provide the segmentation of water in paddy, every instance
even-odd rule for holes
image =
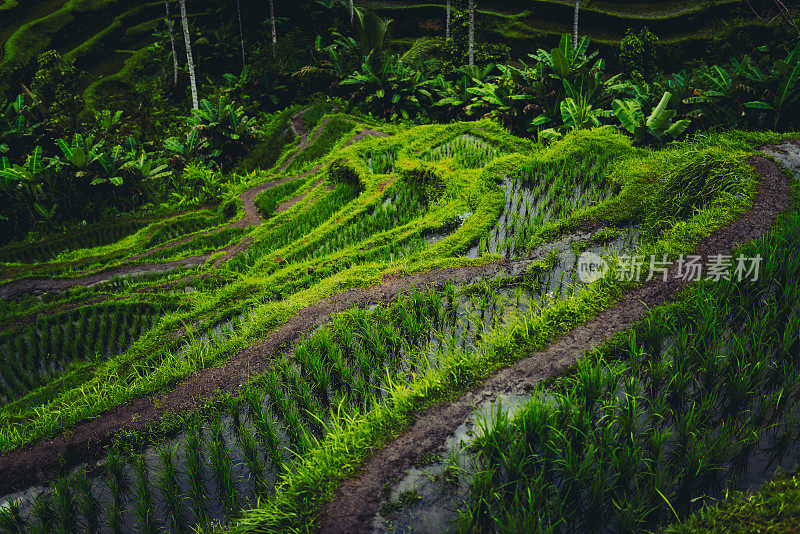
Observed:
[[[9,402],[22,397],[31,391],[57,378],[73,366],[103,361],[123,352],[144,333],[152,329],[162,315],[172,309],[146,303],[135,303],[115,306],[101,305],[91,306],[42,319],[16,332],[0,335],[0,397]]]
[[[612,184],[596,185],[593,180],[582,175],[563,174],[561,181],[552,181],[548,178],[531,179],[527,177],[506,177],[502,185],[505,195],[505,202],[497,222],[489,232],[467,255],[475,256],[487,253],[499,254],[507,258],[511,258],[524,252],[524,248],[535,230],[574,212],[602,202],[615,194],[618,188]]]
[[[394,165],[396,161],[397,155],[396,151],[392,149],[385,150],[372,152],[372,151],[365,155],[364,159],[370,172],[374,174],[389,174],[394,172]]]
[[[534,400],[532,396],[513,391],[496,391],[493,400],[483,402],[442,445],[440,451],[423,458],[399,480],[389,481],[382,494],[380,512],[372,519],[373,532],[457,532],[458,510],[468,506],[471,477],[484,466],[470,446],[485,428],[492,428],[499,405],[511,420],[526,402]],[[701,431],[705,436],[759,417],[763,407],[771,415],[757,426],[757,440],[732,443],[722,456],[719,468],[706,469],[704,477],[709,476],[707,486],[690,496],[700,497],[689,502],[689,511],[723,498],[731,491],[752,491],[780,472],[790,472],[800,461],[800,405],[788,401],[785,409],[776,413],[773,398],[765,392],[731,419],[725,418],[722,407],[713,412],[720,421]],[[653,357],[640,356],[638,364],[631,362],[631,368],[646,367],[645,359],[668,361],[677,360],[675,338],[668,336]],[[682,403],[676,410],[676,414],[691,414],[703,398],[701,385],[692,382],[684,393]],[[640,392],[649,391],[651,387],[648,377],[640,376],[634,387],[624,377],[618,381],[615,394],[619,406],[624,406],[631,387]],[[634,424],[637,439],[647,439],[647,430],[653,419],[646,402],[641,397],[637,403],[640,410]],[[680,433],[677,422],[666,422],[666,428],[672,432],[661,455],[662,458],[676,458],[685,454],[679,450],[675,439]],[[737,348],[727,343],[733,327],[732,319],[716,340],[716,346],[709,352],[718,358]],[[544,390],[538,400],[559,409],[552,394]],[[598,531],[613,534],[625,531],[612,521]],[[797,380],[788,396],[796,399]],[[672,521],[672,516],[668,513],[661,520]],[[800,308],[794,307],[792,315]]]
[[[458,509],[463,503],[469,489],[469,481],[475,467],[467,447],[475,438],[479,421],[483,424],[492,424],[499,408],[513,416],[531,397],[527,395],[501,394],[495,400],[481,403],[444,443],[443,451],[418,460],[415,466],[408,470],[403,478],[389,485],[383,493],[381,511],[372,519],[372,532],[423,532],[436,533],[454,531],[453,522],[458,518]]]

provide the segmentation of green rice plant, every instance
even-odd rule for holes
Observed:
[[[279,412],[291,441],[294,451],[298,454],[302,454],[307,451],[310,446],[310,441],[302,421],[298,407],[296,404],[289,402],[283,402],[280,406],[280,412]]]
[[[92,493],[92,482],[87,473],[85,467],[77,471],[73,479],[78,510],[86,523],[87,533],[92,534],[98,531],[101,512],[99,503]]]
[[[30,526],[30,531],[39,534],[47,534],[57,532],[55,527],[57,520],[56,514],[53,509],[51,496],[46,493],[41,493],[34,499],[31,511],[33,522]]]
[[[387,194],[386,198],[382,204],[366,210],[350,220],[347,224],[334,230],[328,235],[321,237],[317,244],[307,248],[298,258],[306,260],[314,258],[340,250],[391,229],[408,224],[416,217],[424,213],[424,209],[418,189],[405,181],[400,181]],[[377,255],[369,255],[372,261],[388,257],[388,249]]]
[[[135,511],[138,521],[138,527],[140,533],[147,534],[155,534],[157,530],[154,515],[152,497],[149,490],[148,469],[147,464],[144,457],[140,457],[135,464],[135,468],[137,499],[135,507]]]
[[[189,485],[188,492],[188,496],[192,503],[195,517],[197,524],[202,526],[208,524],[208,519],[203,472],[203,461],[200,441],[196,429],[192,428],[186,432],[185,452],[187,475]]]
[[[62,358],[67,361],[75,361],[78,359],[77,350],[77,345],[75,341],[77,337],[76,332],[76,323],[70,318],[65,322],[64,340]]]
[[[109,451],[106,457],[106,483],[109,489],[110,495],[110,502],[105,511],[105,522],[114,534],[121,532],[123,525],[122,512],[123,514],[122,500],[126,487],[126,483],[124,475],[124,461],[119,454]]]
[[[91,338],[93,342],[93,349],[91,353],[101,358],[105,357],[107,353],[108,340],[108,336],[111,318],[107,308],[97,319],[95,337]]]
[[[356,370],[349,362],[341,351],[335,351],[333,354],[333,360],[331,372],[332,381],[338,390],[352,394],[352,389],[355,379]]]
[[[164,500],[167,508],[167,515],[169,519],[169,527],[171,532],[182,532],[185,528],[185,520],[183,512],[183,497],[180,493],[178,483],[176,463],[176,453],[177,445],[173,446],[166,444],[158,450],[158,455],[161,461],[161,470],[158,476],[157,485]]]
[[[460,135],[433,148],[428,154],[424,155],[424,159],[428,161],[439,161],[445,159],[453,159],[455,163],[465,168],[480,168],[486,165],[493,159],[500,156],[502,152],[485,140],[472,134],[466,133]]]
[[[394,172],[394,164],[397,157],[397,153],[395,149],[391,148],[377,151],[368,151],[363,157],[370,172],[374,174],[388,174]]]
[[[10,499],[5,507],[0,508],[0,531],[4,534],[15,534],[23,532],[26,526],[26,524],[21,515],[19,502],[13,499]]]
[[[258,436],[263,444],[272,463],[275,473],[280,472],[283,466],[284,460],[283,448],[277,430],[277,422],[268,411],[270,410],[264,410],[257,424],[259,429]]]
[[[296,214],[289,224],[282,224],[276,226],[256,243],[249,247],[247,251],[226,263],[226,269],[236,272],[242,272],[255,265],[258,260],[273,251],[297,240],[327,220],[336,212],[358,196],[358,189],[348,184],[339,184],[311,207]]]
[[[106,338],[105,347],[108,352],[112,354],[117,351],[119,347],[117,345],[119,333],[122,322],[122,311],[120,307],[113,307],[111,314],[111,325]]]
[[[284,402],[285,404],[285,397],[279,377],[280,371],[284,362],[283,360],[276,363],[274,372],[267,373],[264,379],[264,384],[265,392],[269,399],[269,408],[274,409],[281,409]]]
[[[232,465],[229,451],[224,441],[220,418],[214,418],[211,422],[209,432],[209,437],[206,443],[212,470],[219,492],[223,508],[227,516],[232,519],[235,517],[238,509],[236,499],[236,491],[233,479],[232,470]]]
[[[68,478],[60,478],[52,485],[55,504],[55,512],[59,523],[65,532],[75,532],[77,529],[77,517],[72,492],[70,488],[71,482]]]
[[[260,497],[265,497],[268,493],[268,489],[264,477],[264,473],[265,467],[260,458],[257,444],[252,432],[242,423],[240,422],[238,443],[244,454],[245,462],[250,473],[249,479],[254,488],[255,494]]]

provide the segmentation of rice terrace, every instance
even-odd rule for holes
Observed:
[[[473,533],[797,533],[800,528],[800,5],[796,0],[431,0],[423,3],[394,0],[0,0],[0,533]]]

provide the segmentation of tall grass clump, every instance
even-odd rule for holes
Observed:
[[[656,239],[663,230],[670,227],[677,221],[687,218],[722,194],[732,192],[741,181],[740,177],[742,172],[740,164],[731,160],[721,149],[712,148],[695,148],[686,152],[681,161],[669,168],[664,179],[660,180],[653,193],[654,201],[648,204],[653,208],[645,214],[641,229],[643,237],[650,239]]]

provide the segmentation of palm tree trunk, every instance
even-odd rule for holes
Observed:
[[[354,0],[349,0],[349,10],[351,26],[355,25],[354,24]]]
[[[179,68],[176,50],[175,38],[173,29],[174,23],[171,19],[169,5],[169,0],[165,0],[166,17],[166,21],[169,32],[174,66],[174,70],[173,87],[177,86],[178,80],[178,72]]]
[[[239,25],[240,35],[241,50],[242,60],[242,70],[244,70],[246,66],[245,53],[245,46],[243,34],[242,20],[241,15],[240,2],[241,1],[237,0],[236,5],[237,3],[237,12]]]
[[[447,0],[446,7],[446,40],[451,38],[450,37],[450,32],[451,10],[451,1]]]
[[[192,97],[193,109],[199,109],[199,104],[196,80],[195,71],[195,67],[192,55],[190,36],[185,4],[185,0],[179,0],[181,13],[182,24],[188,64]]]
[[[276,50],[277,44],[277,39],[276,24],[274,10],[274,4],[273,0],[269,0],[270,16],[271,27],[272,35],[272,41],[273,55],[275,56],[277,52]]]
[[[578,34],[579,14],[580,0],[575,0],[574,16],[573,27],[573,44],[574,48],[577,48],[578,40]]]
[[[474,18],[475,12],[475,0],[469,0],[469,65],[474,67],[474,38],[475,22]]]

